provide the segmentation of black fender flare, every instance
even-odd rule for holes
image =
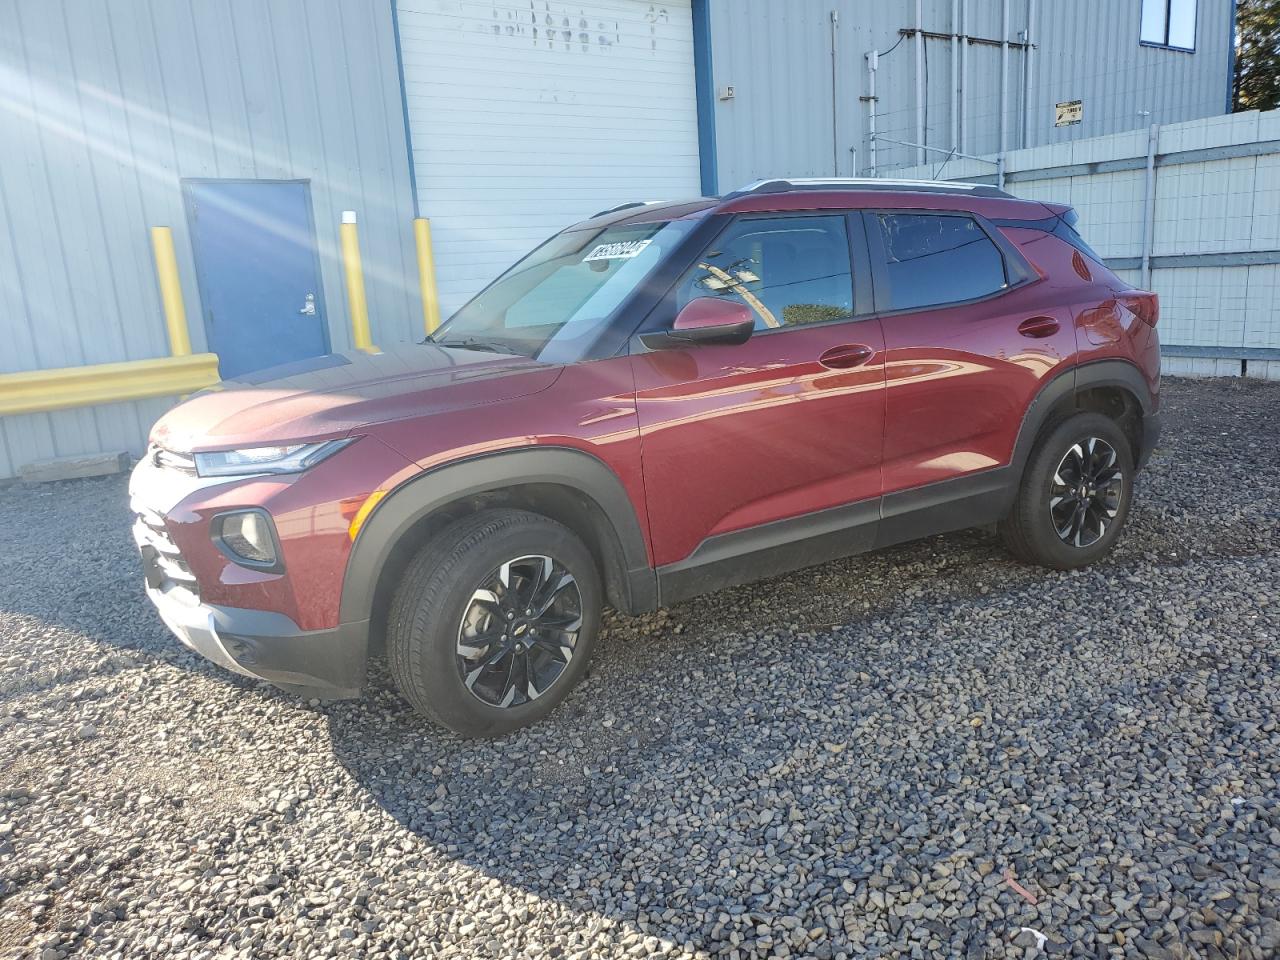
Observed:
[[[1103,387],[1115,387],[1126,390],[1137,399],[1145,420],[1155,414],[1155,403],[1148,384],[1141,370],[1128,360],[1106,359],[1081,364],[1059,374],[1044,385],[1032,401],[1023,419],[1011,458],[1012,475],[1019,480],[1037,438],[1053,413],[1069,398],[1074,406],[1076,396],[1082,391]]]
[[[616,542],[601,547],[613,550],[622,580],[621,596],[628,613],[656,608],[656,575],[649,564],[647,548],[639,520],[620,478],[595,456],[576,449],[559,447],[538,447],[494,452],[454,462],[422,472],[394,488],[372,512],[351,547],[342,588],[339,619],[343,624],[371,619],[380,575],[398,543],[418,524],[436,512],[462,500],[525,485],[549,484],[574,490],[596,505]]]

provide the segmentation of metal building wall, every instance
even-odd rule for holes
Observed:
[[[881,50],[877,84],[877,128],[880,136],[916,142],[916,40],[898,31],[916,26],[914,0],[872,4],[855,0],[708,0],[714,87],[734,86],[733,100],[715,100],[719,185],[722,191],[763,176],[849,176],[869,173],[867,51]],[[1017,45],[1009,50],[1006,131],[1008,149],[1094,137],[1144,126],[1226,113],[1229,82],[1232,0],[1198,0],[1197,52],[1191,54],[1139,45],[1140,0],[1095,0],[1087,5],[1050,0],[1009,0],[1008,40],[1019,45],[1031,15],[1032,44],[1029,85],[1024,82],[1024,51]],[[962,153],[987,154],[999,149],[1001,49],[994,44],[963,42],[956,63],[967,59],[966,81],[959,98],[965,136],[962,144],[952,143],[953,45],[948,38],[926,38],[921,72],[926,74],[926,143],[939,147],[959,146]],[[954,26],[972,38],[1001,39],[1002,0],[922,0],[922,20],[925,33],[951,34]],[[916,151],[881,141],[877,150],[880,174],[916,163]],[[1083,98],[1085,119],[1079,126],[1054,127],[1054,104]],[[833,121],[832,11],[836,12]],[[1024,106],[1029,104],[1031,122],[1024,133]],[[944,155],[929,154],[936,167]]]
[[[338,255],[340,212],[358,210],[370,313],[376,343],[406,340],[421,330],[411,225],[413,208],[390,3],[341,0],[112,0],[106,4],[45,0],[0,0],[0,255],[0,373],[163,356],[168,352],[147,231],[153,224],[173,227],[193,349],[205,350],[205,332],[180,188],[183,177],[309,179],[332,345],[339,350],[351,342]],[[36,458],[139,448],[152,421],[172,401],[158,400],[0,418],[0,479]]]

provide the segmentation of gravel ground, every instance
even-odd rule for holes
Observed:
[[[590,678],[548,722],[495,743],[460,741],[417,720],[384,682],[362,702],[309,704],[207,665],[168,637],[144,599],[130,542],[122,478],[0,490],[0,954],[28,957],[621,957],[666,956],[1155,957],[1280,957],[1280,386],[1257,383],[1167,383],[1166,439],[1143,480],[1130,528],[1112,558],[1090,570],[1065,575],[1016,566],[981,532],[936,538],[687,603],[640,619],[610,619]]]

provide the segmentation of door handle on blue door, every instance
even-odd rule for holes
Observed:
[[[819,356],[819,362],[824,366],[835,369],[845,369],[859,366],[868,361],[875,353],[873,348],[864,344],[850,344],[832,347]]]

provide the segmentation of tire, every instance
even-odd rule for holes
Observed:
[[[1118,538],[1129,513],[1136,471],[1130,441],[1115,422],[1103,414],[1083,411],[1056,422],[1044,432],[1030,455],[1011,513],[998,527],[1009,552],[1022,561],[1056,569],[1071,569],[1088,565],[1107,553]]]
[[[496,737],[540,720],[561,703],[586,670],[600,624],[603,591],[593,557],[582,541],[564,526],[538,514],[513,509],[488,510],[456,521],[431,540],[410,563],[393,598],[388,624],[388,661],[396,685],[417,712],[465,737]],[[542,617],[528,616],[535,608],[514,604],[533,595],[540,576],[544,592],[535,594],[539,605],[551,595],[550,604]]]

